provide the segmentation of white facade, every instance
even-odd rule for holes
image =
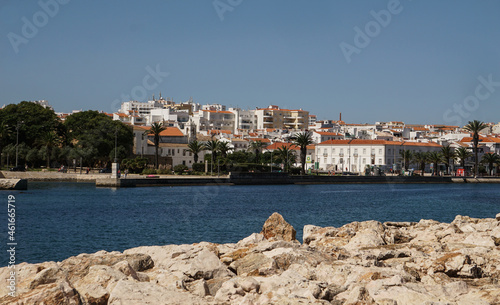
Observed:
[[[163,108],[163,103],[156,101],[141,102],[135,101],[130,101],[126,102],[122,102],[121,107],[118,111],[119,113],[123,113],[127,114],[131,113],[135,113],[139,115],[148,115],[150,114],[152,109],[159,108]]]
[[[193,114],[192,121],[196,126],[197,132],[203,131],[216,130],[227,130],[231,132],[231,133],[235,133],[235,113],[228,111],[202,110]]]
[[[393,164],[401,165],[402,161],[400,153],[405,150],[409,150],[416,152],[439,151],[442,147],[435,143],[405,142],[398,142],[379,140],[366,140],[355,139],[351,140],[331,140],[316,145],[316,159],[319,163],[319,168],[323,170],[343,171],[352,172],[363,173],[367,166],[378,166],[385,170],[393,167]]]
[[[256,129],[257,125],[257,117],[255,113],[255,110],[244,110],[237,108],[229,108],[230,112],[234,113],[235,117],[235,126],[236,130],[249,131]]]

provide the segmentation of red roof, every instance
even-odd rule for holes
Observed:
[[[438,144],[433,142],[426,143],[422,142],[402,142],[382,140],[371,140],[355,139],[350,140],[328,140],[320,143],[317,145],[394,145],[411,146],[415,146],[438,147],[442,146]]]
[[[276,142],[266,147],[266,149],[270,150],[274,150],[278,149],[282,147],[288,147],[289,149],[296,150],[300,150],[300,147],[292,143],[278,142]],[[313,150],[315,149],[315,145],[308,145],[306,149]]]
[[[210,130],[209,133],[212,134],[230,134],[233,133],[229,130]]]
[[[342,135],[337,133],[331,132],[324,132],[314,131],[314,132],[324,136],[342,136]]]
[[[184,136],[184,134],[176,127],[166,127],[166,129],[161,132],[160,135],[161,136]],[[147,130],[151,129],[147,127],[143,127]],[[151,136],[154,134],[150,133],[148,134]]]

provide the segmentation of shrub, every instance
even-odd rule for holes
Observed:
[[[182,164],[179,164],[174,167],[174,172],[178,173],[179,174],[185,173],[183,172],[186,170],[188,170],[188,167],[187,166]]]
[[[204,172],[205,170],[205,164],[203,163],[195,163],[191,165],[193,166],[192,167],[193,171],[198,172]]]
[[[149,175],[156,174],[156,170],[152,168],[145,168],[142,172],[143,175]]]

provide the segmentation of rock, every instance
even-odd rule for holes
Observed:
[[[190,287],[188,289],[191,293],[200,297],[204,297],[210,294],[208,286],[205,280],[201,279],[191,283]]]
[[[68,281],[64,280],[60,280],[60,281],[38,286],[28,292],[21,294],[14,298],[7,296],[0,297],[0,304],[18,305],[19,304],[44,304],[48,305],[52,304],[69,305],[80,305],[80,298],[76,290],[72,287]]]
[[[119,262],[112,266],[115,268],[115,269],[123,273],[124,275],[129,276],[137,280],[139,280],[139,276],[138,276],[136,271],[131,267],[128,261],[124,260],[124,261]]]
[[[496,214],[495,220],[496,219],[498,221],[500,221],[500,213]]]
[[[252,277],[248,277],[238,283],[246,293],[247,292],[253,291],[258,292],[260,287],[260,286],[259,282]]]
[[[246,294],[245,293],[241,287],[239,286],[237,282],[230,280],[222,284],[221,288],[218,290],[215,296],[215,300],[219,302],[230,301],[228,300],[232,298],[232,296],[243,296]]]
[[[240,259],[236,261],[231,264],[232,269],[236,270],[238,276],[243,276],[268,275],[272,274],[276,272],[277,268],[276,262],[272,259],[261,253],[251,253]]]
[[[257,244],[265,239],[264,235],[260,233],[254,233],[249,236],[241,240],[237,243],[237,247],[241,248],[242,247],[247,247],[254,244]]]
[[[21,264],[15,266],[18,296],[8,296],[9,289],[6,285],[0,286],[0,304],[112,304],[116,305],[139,304],[356,304],[456,304],[497,304],[500,299],[498,284],[500,277],[500,256],[497,246],[500,235],[500,223],[493,218],[481,219],[459,216],[450,224],[425,219],[417,223],[381,223],[374,221],[354,222],[338,228],[307,225],[304,229],[304,244],[283,238],[291,231],[279,214],[273,214],[272,227],[278,234],[266,237],[264,233],[253,234],[237,243],[217,244],[202,242],[196,244],[141,247],[127,250],[123,253],[102,251],[92,254],[82,254],[59,263]],[[8,279],[12,269],[4,267],[0,269],[0,278]]]
[[[279,239],[287,241],[291,241],[296,240],[296,232],[294,228],[287,222],[284,219],[280,214],[275,212],[267,219],[263,226],[261,233],[267,239]]]
[[[145,282],[136,282],[128,280],[120,280],[112,291],[109,298],[108,305],[135,305],[139,304],[144,305],[159,305],[182,304],[202,304],[207,303],[201,298],[188,292],[172,291],[153,283]]]
[[[116,253],[99,252],[95,254],[81,254],[77,256],[68,258],[59,264],[60,267],[68,272],[70,283],[84,277],[88,272],[90,267],[94,265],[102,265],[111,266],[124,260],[128,262],[135,271],[143,271],[152,268],[154,264],[149,255],[141,254],[140,253],[127,255],[126,254]]]

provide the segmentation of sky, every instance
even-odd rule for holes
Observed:
[[[190,1],[154,0],[141,1],[115,0],[100,1],[58,0],[25,1],[0,0],[0,106],[27,100],[48,100],[57,113],[84,110],[116,111],[122,101],[134,100],[145,101],[161,94],[178,102],[191,99],[200,104],[215,103],[246,109],[266,107],[271,104],[290,109],[304,109],[322,119],[338,119],[340,112],[347,123],[373,123],[379,121],[403,121],[409,124],[434,124],[463,125],[474,119],[490,122],[500,122],[500,1],[361,0],[357,1],[241,0]]]

